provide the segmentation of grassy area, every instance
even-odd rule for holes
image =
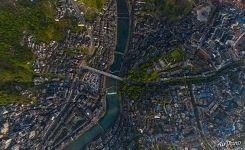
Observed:
[[[172,50],[161,56],[162,55],[160,55],[149,60],[147,63],[140,65],[141,66],[139,67],[144,69],[152,67],[154,63],[156,63],[160,60],[164,62],[165,64],[169,65],[173,65],[184,61],[186,57],[183,50],[179,48],[176,48]],[[178,69],[179,68],[178,66],[174,68],[169,67],[171,66],[167,66],[161,71],[168,71],[172,70],[173,71],[174,69]]]
[[[91,23],[93,23],[95,19],[98,15],[98,11],[97,13],[96,9],[92,8],[88,8],[85,13],[84,17],[86,22]]]
[[[185,60],[185,56],[183,51],[179,48],[177,48],[169,52],[162,56],[158,56],[151,59],[146,63],[140,65],[137,69],[133,69],[129,70],[126,78],[128,79],[126,80],[132,81],[138,83],[143,83],[143,84],[147,83],[160,81],[160,76],[158,71],[154,70],[152,70],[153,66],[154,63],[160,60],[160,59],[165,61],[166,64],[173,64],[181,62]],[[123,91],[123,93],[127,93],[130,98],[134,99],[138,99],[145,87],[132,86],[124,85],[123,87],[122,85],[121,91]],[[171,83],[179,82],[179,80],[175,80],[177,81],[168,81]],[[153,50],[155,49],[151,49],[149,50]]]
[[[173,64],[178,63],[184,61],[185,57],[185,55],[183,51],[181,49],[177,48],[169,52],[164,56],[163,55],[163,59],[167,61],[166,63],[170,63]]]
[[[121,83],[119,87],[120,91],[119,89],[120,93],[127,93],[127,95],[128,95],[130,99],[136,100],[140,98],[142,91],[143,93],[144,87],[135,85],[131,86],[130,86],[125,83]]]
[[[189,13],[192,8],[192,3],[188,0],[175,1],[169,0],[146,0],[147,4],[145,6],[143,13],[148,13],[158,15],[164,15],[167,19],[167,20],[171,22],[176,21],[181,18],[185,16]]]
[[[177,150],[177,149],[174,145],[168,144],[162,144],[164,145],[160,145],[159,148],[159,149],[170,150]]]
[[[160,6],[160,10],[167,15],[167,16],[170,21],[175,21],[182,17],[187,15],[190,11],[192,7],[192,5],[189,0],[183,0],[178,3],[174,4],[172,0],[166,0],[162,2],[161,0],[157,0]]]
[[[161,80],[160,79],[160,77],[157,71],[153,70],[152,72],[148,73],[147,71],[148,65],[146,65],[136,70],[137,69],[128,71],[127,79],[130,81],[145,83],[157,81]],[[123,93],[127,93],[128,97],[135,100],[139,99],[141,94],[143,91],[145,87],[144,86],[132,85],[122,84],[120,87],[120,91]]]
[[[64,49],[64,51],[68,56],[72,57],[76,56],[80,54],[85,54],[85,55],[89,53],[89,47],[81,47],[77,49],[68,48]]]
[[[106,1],[107,0],[78,0],[78,3],[81,3],[85,5],[86,7],[84,15],[85,21],[92,24],[97,16],[100,14],[98,13],[103,11],[103,7]]]
[[[156,62],[160,60],[164,61],[166,64],[170,64],[172,65],[178,63],[179,63],[185,60],[186,57],[184,52],[183,50],[179,48],[176,48],[172,50],[161,56],[161,55],[158,56],[148,61],[150,62],[141,65],[141,67],[145,68],[146,66],[147,68],[152,66],[154,62]]]
[[[160,79],[158,72],[156,71],[155,70],[150,73],[147,73],[146,69],[141,69],[143,70],[130,70],[128,74],[128,77],[127,78],[133,81],[140,82],[144,82],[144,83],[148,82],[152,82],[157,81]]]
[[[11,103],[15,103],[22,102],[22,103],[26,102],[26,99],[21,96],[21,95],[14,93],[10,93],[2,91],[0,91],[0,106],[8,104],[11,102]]]
[[[65,19],[59,22],[54,21],[55,10],[54,5],[55,5],[53,0],[40,0],[32,3],[28,0],[22,0],[16,1],[8,0],[10,1],[0,0],[0,85],[5,85],[6,83],[10,83],[14,85],[7,88],[3,88],[3,86],[0,86],[0,105],[15,102],[21,102],[25,101],[18,93],[15,89],[15,85],[24,86],[27,85],[23,83],[31,83],[33,78],[34,74],[32,67],[32,63],[35,58],[31,51],[27,47],[23,46],[22,37],[23,39],[23,33],[31,34],[35,35],[36,41],[39,42],[48,42],[54,40],[59,41],[64,38],[65,30],[68,26],[74,31],[80,31],[76,23],[70,18]]]
[[[85,5],[91,8],[97,9],[98,11],[102,11],[104,5],[106,1],[107,0],[79,0],[77,1],[85,4]]]
[[[89,47],[81,47],[80,50],[81,53],[84,54],[88,54],[89,52]]]
[[[0,106],[3,105],[5,105],[11,103],[30,103],[31,101],[34,102],[33,100],[29,100],[25,98],[20,95],[18,89],[17,91],[16,85],[18,85],[21,83],[16,83],[12,81],[8,81],[10,82],[4,82],[6,83],[1,82],[0,85]],[[25,82],[24,84],[24,82],[20,84],[23,86],[28,87],[32,86],[32,82]]]

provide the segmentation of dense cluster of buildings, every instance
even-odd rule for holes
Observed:
[[[244,97],[245,99],[244,90],[245,92],[244,85],[244,66],[233,73],[237,76],[233,78],[230,74],[226,74],[220,77],[215,81],[201,85],[197,85],[193,86],[194,93],[196,102],[200,111],[200,118],[204,133],[210,138],[210,142],[215,145],[220,142],[227,140],[230,136],[237,140],[241,140],[244,132],[243,128],[244,120]]]
[[[157,144],[159,149],[169,144],[174,145],[179,148],[221,148],[222,143],[232,139],[236,141],[242,141],[244,130],[244,68],[244,40],[245,28],[244,10],[227,3],[216,3],[211,4],[204,1],[195,4],[195,6],[188,15],[175,23],[168,24],[167,21],[163,22],[159,17],[145,13],[144,8],[147,2],[143,0],[137,0],[133,3],[131,16],[132,18],[132,34],[123,67],[125,76],[128,69],[139,69],[142,65],[147,64],[148,70],[154,70],[158,71],[161,80],[159,82],[148,84],[141,94],[140,98],[136,100],[124,96],[124,111],[129,113],[121,118],[126,122],[121,129],[120,136],[115,138],[123,139],[129,143],[122,142],[121,147],[125,147],[147,149],[154,148]],[[177,62],[164,57],[177,49],[183,51],[184,56],[182,60]]]
[[[198,149],[219,148],[228,140],[239,141],[244,139],[244,126],[245,120],[244,116],[245,82],[244,62],[245,32],[245,12],[236,6],[244,6],[237,2],[235,6],[226,2],[210,4],[204,1],[199,1],[188,15],[173,23],[169,23],[162,17],[144,13],[147,0],[136,0],[131,2],[131,33],[129,39],[127,51],[125,55],[121,75],[125,75],[129,69],[138,69],[143,65],[147,66],[147,74],[153,70],[157,72],[161,80],[151,83],[141,83],[145,88],[138,99],[130,99],[126,93],[122,95],[122,107],[120,116],[116,119],[115,124],[86,146],[87,149],[152,149],[156,148],[167,149],[166,145],[173,145],[181,149],[188,148]],[[108,1],[93,23],[86,23],[84,17],[85,4],[79,7],[73,0],[58,0],[56,10],[57,10],[56,21],[60,21],[67,15],[77,21],[79,26],[83,28],[80,33],[76,33],[70,29],[66,30],[65,38],[61,41],[53,41],[49,43],[35,43],[35,38],[31,35],[25,35],[23,40],[36,56],[33,66],[36,76],[33,80],[35,86],[29,90],[19,89],[24,96],[36,100],[38,104],[30,104],[2,106],[0,110],[0,149],[9,149],[13,150],[26,149],[61,149],[97,124],[105,112],[106,104],[106,98],[105,77],[89,70],[81,69],[84,64],[102,71],[108,71],[109,67],[113,62],[114,52],[116,45],[117,32],[116,13],[116,1]]]
[[[78,6],[74,1],[69,1],[58,0],[56,7],[57,12],[55,21],[59,21],[68,16],[75,20],[82,29],[75,33],[72,29],[65,30],[65,38],[61,41],[53,41],[49,43],[36,43],[34,36],[26,34],[23,39],[25,43],[32,51],[35,55],[36,59],[33,63],[33,68],[36,75],[33,81],[35,86],[31,89],[26,90],[20,89],[23,95],[37,101],[37,104],[30,104],[2,106],[0,109],[0,132],[0,149],[9,149],[13,150],[26,149],[54,149],[61,148],[69,144],[71,140],[76,138],[96,124],[105,110],[105,77],[83,69],[80,66],[86,62],[93,67],[103,70],[109,69],[107,65],[111,63],[112,53],[115,47],[116,25],[115,15],[116,11],[115,3],[110,1],[106,3],[103,11],[95,19],[94,23],[86,23]]]
[[[145,64],[151,64],[147,71],[152,70],[158,71],[161,80],[155,83],[149,84],[141,94],[139,99],[133,100],[126,96],[123,97],[123,105],[121,118],[116,121],[115,125],[87,146],[88,149],[118,149],[126,147],[130,149],[152,149],[156,148],[163,149],[167,149],[171,144],[180,149],[205,149],[209,148],[214,149],[222,149],[226,146],[233,148],[241,146],[244,135],[244,101],[245,97],[244,80],[244,40],[245,26],[244,11],[236,6],[225,3],[217,3],[211,4],[201,0],[192,11],[185,17],[173,24],[165,24],[157,17],[143,13],[146,1],[137,0],[132,3],[131,17],[132,21],[132,35],[129,41],[129,45],[122,70],[122,75],[125,75],[128,69],[136,69]],[[181,61],[170,60],[164,57],[177,49],[183,51],[184,57]],[[186,84],[175,82],[168,85],[166,81],[177,80],[181,81],[189,79]],[[151,60],[155,60],[153,64]]]

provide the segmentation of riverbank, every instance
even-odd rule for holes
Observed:
[[[105,133],[107,129],[108,129],[113,126],[113,125],[117,119],[120,114],[120,98],[118,94],[117,93],[117,81],[114,80],[110,78],[107,78],[106,86],[108,90],[107,92],[106,99],[107,104],[106,105],[106,112],[104,116],[100,119],[98,123],[83,134],[80,136],[74,141],[69,144],[65,149],[70,150],[78,150],[83,148],[88,143],[98,136]],[[113,74],[118,75],[120,71],[122,63],[123,57],[121,54],[116,53],[117,52],[123,53],[126,48],[128,42],[129,28],[129,16],[128,9],[126,0],[117,0],[117,14],[118,18],[117,23],[117,45],[115,51],[115,55],[113,64],[111,65],[110,70]]]

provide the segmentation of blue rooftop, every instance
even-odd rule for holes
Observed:
[[[245,16],[238,16],[237,21],[239,25],[242,30],[245,30],[245,27],[242,25],[245,24]]]

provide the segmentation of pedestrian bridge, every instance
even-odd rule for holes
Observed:
[[[125,80],[124,79],[118,76],[114,75],[113,74],[102,71],[88,66],[81,66],[82,69],[90,70],[90,71],[101,74],[114,79],[121,81]]]

